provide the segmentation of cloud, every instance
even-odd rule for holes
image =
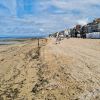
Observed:
[[[40,28],[40,31],[42,32],[46,31],[42,28]]]
[[[99,5],[100,0],[34,0],[34,3],[33,0],[0,0],[0,4],[5,8],[0,9],[0,15],[1,15],[5,16],[1,18],[0,19],[2,19],[0,22],[0,35],[1,33],[6,34],[4,33],[11,34],[23,34],[24,32],[24,35],[29,34],[37,34],[35,33],[43,34],[43,33],[47,34],[53,32],[60,31],[66,28],[69,28],[74,27],[75,24],[79,24],[83,25],[86,24],[91,21],[95,18],[100,17],[100,12],[99,14],[100,7],[100,3]],[[11,17],[7,15],[9,15],[10,13]],[[6,12],[9,11],[8,13]],[[25,1],[25,5],[24,3]],[[27,1],[29,2],[26,2]]]
[[[88,19],[80,19],[82,20],[78,20],[78,24],[81,25],[86,25],[88,23]]]
[[[12,16],[16,15],[16,0],[0,0],[0,4],[3,6],[4,6],[8,9],[10,13],[9,14],[4,12],[3,14],[6,14],[6,16],[9,15],[14,15]],[[0,10],[0,12],[1,12],[1,11]]]
[[[0,5],[0,15],[2,15],[2,16],[7,14],[11,14],[10,13],[9,9],[5,6],[1,4]]]

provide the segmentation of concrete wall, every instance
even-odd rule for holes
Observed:
[[[100,32],[92,32],[94,33],[90,33],[86,34],[86,38],[96,39],[100,39]]]

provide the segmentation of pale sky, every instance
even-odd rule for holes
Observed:
[[[66,28],[70,28],[74,26],[76,24],[82,24],[82,25],[86,24],[96,18],[99,18],[100,16],[100,0],[0,0],[0,36],[19,35],[31,36],[32,35],[41,35],[50,33],[63,30]]]

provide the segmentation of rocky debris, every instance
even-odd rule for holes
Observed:
[[[48,84],[48,80],[47,80],[42,79],[38,81],[35,85],[32,90],[33,93],[36,94],[40,91],[46,87],[44,86]]]
[[[18,97],[19,91],[17,88],[13,89],[11,88],[10,88],[6,89],[6,90],[1,92],[0,94],[0,98],[2,98],[2,99],[0,99],[1,100],[5,100],[3,98],[6,97],[7,100],[10,99],[16,99]]]
[[[39,57],[37,59],[39,62],[37,68],[38,66],[37,77],[38,75],[38,80],[34,86],[32,90],[33,95],[35,95],[35,96],[39,94],[37,93],[39,93],[44,89],[45,89],[47,84],[49,84],[49,83],[48,79],[45,79],[43,75],[44,75],[44,70],[42,69],[44,69],[46,65],[44,65],[41,61]],[[38,54],[38,56],[39,56],[39,55]]]
[[[54,94],[48,94],[45,99],[46,100],[57,100]]]

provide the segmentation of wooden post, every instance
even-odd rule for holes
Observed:
[[[38,37],[38,50],[37,53],[39,57],[40,53],[40,43],[39,42],[40,42]]]
[[[38,39],[38,49],[40,45],[39,42],[39,37]]]

